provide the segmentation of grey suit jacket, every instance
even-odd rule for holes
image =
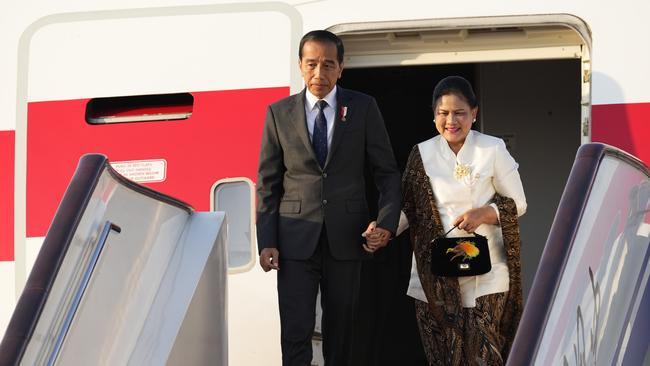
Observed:
[[[400,176],[383,120],[374,98],[358,92],[343,89],[339,86],[337,90],[337,108],[332,141],[324,168],[319,167],[307,130],[305,111],[305,90],[268,106],[263,133],[257,181],[257,238],[259,250],[270,247],[278,247],[280,258],[301,260],[311,257],[318,243],[319,235],[324,222],[326,228],[332,255],[339,260],[352,260],[361,258],[363,239],[361,235],[370,221],[366,199],[365,169],[369,168],[379,192],[377,225],[395,233],[400,213]],[[347,113],[343,122],[341,108],[347,106]]]

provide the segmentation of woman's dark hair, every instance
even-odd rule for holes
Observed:
[[[302,53],[304,44],[309,41],[313,41],[325,43],[331,43],[335,45],[337,50],[337,59],[340,65],[343,61],[344,51],[343,43],[339,37],[332,33],[328,31],[324,30],[315,30],[309,32],[303,36],[300,42],[299,49],[299,60],[302,60]]]
[[[477,99],[474,93],[471,85],[465,78],[458,76],[450,76],[440,80],[435,87],[433,92],[432,107],[435,109],[440,98],[445,95],[453,94],[464,99],[469,104],[471,108],[475,108],[478,104]]]

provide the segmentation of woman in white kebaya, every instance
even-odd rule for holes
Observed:
[[[397,235],[409,226],[414,251],[413,264],[408,294],[414,298],[418,323],[426,355],[431,365],[504,364],[521,314],[522,306],[519,233],[517,220],[526,210],[526,201],[516,162],[509,153],[501,139],[472,130],[478,111],[477,99],[469,82],[462,77],[452,76],[439,81],[434,90],[433,97],[434,124],[440,134],[413,147],[402,180],[403,211]],[[488,238],[492,270],[484,275],[468,277],[438,277],[431,273],[430,243],[433,238],[455,227],[447,237],[466,236],[475,232]],[[377,244],[370,225],[366,232],[367,246],[372,251]]]

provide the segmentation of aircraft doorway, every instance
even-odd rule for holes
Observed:
[[[528,203],[527,214],[520,219],[522,238],[522,282],[525,300],[532,283],[554,216],[578,147],[583,142],[589,142],[590,94],[590,42],[585,24],[572,16],[551,16],[556,20],[560,18],[567,24],[555,24],[522,26],[520,20],[508,17],[487,20],[501,26],[476,27],[486,19],[461,19],[448,24],[438,20],[414,21],[410,29],[408,24],[377,23],[340,25],[329,29],[341,36],[346,48],[345,67],[340,84],[344,87],[362,91],[375,97],[383,114],[399,166],[402,170],[413,145],[437,135],[432,119],[431,98],[434,85],[445,76],[461,75],[471,82],[479,99],[479,112],[475,129],[504,139],[510,152],[518,163]],[[408,284],[412,253],[408,239],[400,237],[391,242],[390,246],[363,265],[360,301],[362,311],[358,318],[357,354],[365,354],[355,364],[389,365],[394,364],[415,365],[426,364],[420,343],[412,300],[405,294]],[[466,28],[457,24],[463,21],[469,24]],[[372,196],[368,202],[377,202]]]
[[[528,203],[528,211],[520,220],[522,236],[522,278],[525,297],[530,288],[565,184],[581,139],[579,125],[581,110],[580,61],[575,59],[555,60],[382,67],[345,69],[340,84],[344,87],[364,92],[375,97],[382,112],[398,164],[403,171],[412,146],[438,134],[432,121],[432,92],[436,83],[445,76],[461,75],[471,82],[479,99],[479,114],[474,128],[484,133],[500,137],[506,141],[510,152],[518,163]],[[389,250],[364,266],[364,285],[361,301],[370,304],[382,303],[384,307],[374,314],[370,313],[362,314],[359,319],[367,325],[382,324],[381,334],[395,334],[397,338],[388,342],[397,354],[419,354],[411,348],[417,346],[418,336],[411,300],[405,295],[409,277],[412,252],[407,238],[400,238],[391,243]],[[377,353],[386,346],[374,345]],[[380,359],[392,357],[384,354]]]

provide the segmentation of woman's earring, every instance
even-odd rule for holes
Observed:
[[[476,118],[474,118],[472,123],[475,123],[476,122]]]
[[[436,120],[435,122],[435,118],[432,120],[435,125]]]

